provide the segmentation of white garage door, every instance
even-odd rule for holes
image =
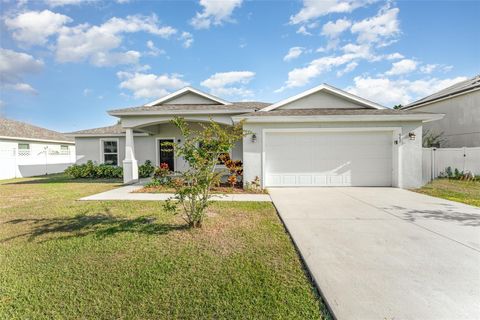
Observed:
[[[392,186],[392,131],[380,132],[266,132],[265,137],[265,186]]]

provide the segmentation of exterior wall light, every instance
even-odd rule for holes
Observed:
[[[413,132],[409,132],[408,135],[409,139],[413,141],[416,139],[416,134]]]
[[[257,137],[255,133],[253,133],[251,139],[252,143],[255,143],[257,141]]]

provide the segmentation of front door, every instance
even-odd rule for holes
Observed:
[[[159,146],[159,160],[160,164],[163,163],[167,163],[170,171],[174,171],[175,169],[174,153],[173,150],[170,151],[166,149],[170,149],[173,147],[162,145],[166,142],[172,143],[175,141],[172,139],[160,139],[158,140]]]

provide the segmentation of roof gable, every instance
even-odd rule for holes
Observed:
[[[227,105],[231,104],[231,103],[222,99],[209,94],[194,88],[190,87],[185,87],[168,95],[149,103],[144,105],[149,107],[164,104],[214,104]]]
[[[318,108],[335,109],[356,109],[360,108],[375,109],[384,109],[384,107],[380,105],[344,91],[326,84],[321,85],[276,103],[261,110],[264,111],[269,111],[277,109],[314,109]]]

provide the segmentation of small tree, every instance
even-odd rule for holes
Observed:
[[[175,190],[175,194],[173,198],[167,200],[164,206],[166,210],[175,214],[182,212],[185,220],[190,227],[201,227],[211,197],[210,190],[213,185],[220,180],[221,175],[225,172],[216,170],[219,158],[222,154],[227,153],[233,148],[235,144],[243,138],[246,134],[243,130],[242,123],[229,127],[225,127],[218,124],[211,120],[207,125],[201,125],[203,129],[194,131],[190,127],[183,118],[175,117],[172,121],[180,130],[184,138],[183,143],[171,143],[167,144],[164,150],[173,151],[174,147],[177,156],[183,157],[189,166],[188,169],[181,173],[181,177],[172,180],[172,186]]]
[[[402,108],[404,106],[401,104],[396,104],[398,105],[393,105],[395,106],[392,108],[397,110]]]
[[[441,143],[446,142],[446,139],[443,137],[444,133],[442,132],[438,133],[430,131],[431,130],[425,129],[423,135],[423,139],[422,143],[423,147],[428,148],[435,147],[439,148],[441,144]]]

